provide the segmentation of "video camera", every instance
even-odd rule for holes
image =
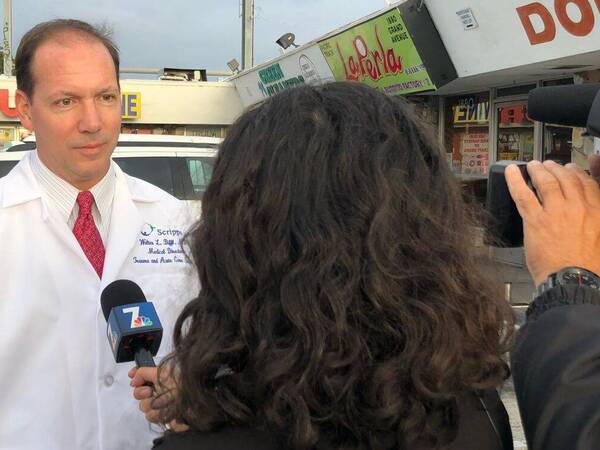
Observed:
[[[556,86],[536,88],[530,92],[528,100],[528,115],[532,120],[559,125],[586,128],[588,135],[600,138],[600,84],[583,84],[579,85]],[[486,240],[489,244],[499,247],[521,247],[523,243],[523,224],[515,204],[510,195],[504,175],[505,168],[510,164],[517,164],[526,182],[533,189],[526,168],[526,162],[520,161],[499,161],[491,166],[489,172],[486,203],[489,217]]]

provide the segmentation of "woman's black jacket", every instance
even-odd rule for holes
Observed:
[[[446,450],[513,450],[512,436],[507,413],[496,391],[487,391],[482,396],[468,395],[459,400],[459,424],[457,438]],[[256,430],[229,428],[217,432],[203,433],[188,432],[182,433],[170,433],[155,441],[154,450],[284,450],[285,446],[281,445],[274,435]],[[430,450],[430,446],[416,445],[406,450]]]

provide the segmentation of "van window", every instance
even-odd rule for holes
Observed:
[[[0,161],[0,178],[3,177],[9,173],[12,169],[18,162],[19,161],[10,161],[6,160],[4,161]]]
[[[212,176],[212,166],[206,159],[194,158],[187,158],[187,164],[193,187],[194,193],[199,194],[204,192]]]
[[[172,172],[169,157],[113,157],[114,160],[126,174],[139,178],[156,186],[173,195],[175,194]]]

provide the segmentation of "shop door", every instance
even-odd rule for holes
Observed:
[[[529,161],[534,158],[534,123],[527,116],[527,104],[526,100],[513,102],[501,103],[496,104],[496,121],[497,125],[496,148],[496,160],[512,160]]]
[[[534,159],[534,123],[527,118],[527,99],[498,102],[494,105],[495,134],[495,160],[513,160],[528,161]],[[491,255],[494,260],[521,268],[525,266],[523,248],[503,248],[491,247]]]

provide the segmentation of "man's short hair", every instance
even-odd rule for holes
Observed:
[[[32,98],[34,87],[34,80],[32,72],[32,63],[36,51],[40,46],[54,37],[67,33],[74,33],[98,41],[104,45],[113,60],[117,82],[119,82],[119,51],[117,46],[112,40],[110,31],[107,26],[97,27],[93,26],[83,21],[72,19],[57,19],[38,24],[28,31],[21,40],[16,53],[15,62],[15,70],[17,82],[17,88],[26,93],[28,97]]]

